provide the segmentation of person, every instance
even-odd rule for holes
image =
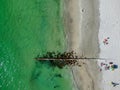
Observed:
[[[113,63],[114,62],[110,62],[108,63],[112,65]]]
[[[114,87],[118,85],[119,85],[119,83],[111,82],[111,83],[113,86]]]
[[[108,43],[109,42],[106,42],[106,46]]]
[[[101,66],[106,65],[106,64],[102,62],[101,65]]]
[[[108,36],[107,39],[110,39]]]
[[[109,37],[105,38],[103,41],[104,45],[108,45],[109,44],[108,41]]]

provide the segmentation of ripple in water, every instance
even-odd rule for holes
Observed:
[[[11,50],[11,49],[5,46],[7,45],[3,43],[1,44],[0,45],[0,51],[1,49],[0,54],[0,90],[11,90],[9,89],[14,90],[20,90],[22,89],[20,88],[25,86],[23,85],[22,84],[23,81],[18,81],[20,80],[19,78],[20,66],[18,62],[17,64],[17,61],[15,59],[14,54]],[[24,88],[24,90],[28,90],[26,89]]]

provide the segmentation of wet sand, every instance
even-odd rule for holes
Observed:
[[[66,32],[66,36],[68,43],[68,51],[74,50],[79,56],[88,57],[99,57],[99,51],[100,53],[98,39],[99,21],[99,5],[98,0],[65,0],[64,5],[64,21]],[[79,60],[79,62],[81,65],[81,67],[76,66],[71,69],[73,76],[75,86],[75,90],[100,90],[99,81],[100,83],[101,79],[98,66],[96,60]]]

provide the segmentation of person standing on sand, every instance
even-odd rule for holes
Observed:
[[[119,85],[119,83],[111,82],[111,83],[113,86],[114,87],[118,85]]]

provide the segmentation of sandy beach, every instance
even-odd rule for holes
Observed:
[[[64,18],[66,33],[66,37],[68,41],[68,51],[74,50],[79,56],[88,57],[99,57],[99,52],[100,52],[99,48],[98,39],[99,21],[99,5],[98,0],[65,0],[64,5]],[[75,86],[75,90],[100,90],[100,88],[99,84],[101,81],[101,79],[98,66],[96,60],[79,60],[79,64],[81,64],[81,67],[76,66],[71,69],[73,76]]]
[[[100,23],[99,36],[99,40],[101,52],[100,53],[100,57],[109,58],[111,59],[105,61],[99,61],[99,64],[101,68],[103,68],[102,71],[102,90],[120,90],[120,40],[119,41],[120,35],[120,13],[119,11],[120,7],[120,3],[119,5],[120,1],[118,0],[100,0],[100,19],[101,19]],[[113,63],[118,65],[118,68],[114,70],[108,69],[110,70],[105,70],[103,67],[102,65],[101,67],[101,62],[103,63],[104,62],[106,63],[113,62]],[[103,40],[107,37],[109,37],[110,38],[108,42],[108,45],[104,45]],[[119,83],[119,85],[118,85],[114,87],[111,83],[111,82],[118,83]]]

